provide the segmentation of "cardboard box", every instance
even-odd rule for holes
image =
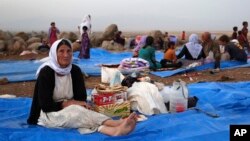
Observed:
[[[125,101],[125,102],[113,104],[103,105],[99,105],[101,106],[95,105],[94,107],[95,111],[99,112],[100,113],[104,114],[110,117],[124,117],[129,115],[130,113],[130,103],[129,101]]]
[[[108,94],[93,94],[92,96],[92,100],[93,104],[101,106],[100,105],[114,104],[115,102],[113,96],[115,94],[111,93],[106,93]]]
[[[120,92],[118,93],[110,93],[94,94],[92,96],[92,102],[96,105],[100,106],[101,105],[113,104],[117,103],[121,103],[127,100],[127,92]]]

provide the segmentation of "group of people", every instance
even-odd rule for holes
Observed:
[[[81,45],[81,47],[80,52],[78,57],[81,59],[83,58],[85,59],[89,59],[90,57],[90,39],[89,37],[91,33],[91,17],[88,13],[88,15],[85,15],[81,23],[78,27],[78,28],[80,35],[79,34],[80,39],[78,41]],[[58,28],[56,26],[55,22],[51,22],[51,27],[49,28],[48,35],[49,44],[48,46],[47,42],[43,41],[43,45],[39,48],[47,48],[53,45],[54,42],[58,39],[57,34],[61,33],[60,32]]]
[[[237,39],[231,40],[230,42],[230,37],[226,35],[222,35],[218,40],[218,42],[213,39],[211,33],[207,32],[203,32],[200,40],[197,34],[191,34],[187,43],[183,47],[180,52],[176,56],[175,47],[175,42],[172,41],[168,42],[167,48],[164,52],[164,58],[160,62],[156,61],[155,56],[155,52],[156,50],[154,46],[154,41],[153,37],[149,36],[141,36],[143,37],[137,45],[134,50],[133,57],[138,57],[146,60],[149,62],[151,70],[156,70],[162,68],[178,68],[182,66],[187,66],[191,64],[196,62],[200,65],[202,64],[214,62],[214,69],[220,69],[220,62],[227,60],[235,60],[245,62],[247,62],[247,55],[243,47]]]
[[[50,43],[49,60],[39,67],[36,74],[37,78],[29,117],[27,121],[30,124],[39,125],[50,128],[74,128],[78,129],[80,133],[91,133],[97,131],[107,135],[114,136],[125,135],[133,131],[136,125],[137,117],[136,113],[131,113],[126,119],[115,120],[102,114],[95,112],[91,106],[87,102],[87,97],[84,79],[80,68],[72,63],[73,61],[73,49],[70,41],[66,39],[61,39],[57,40],[54,35],[59,32],[59,31],[52,22],[50,32]],[[220,68],[220,60],[236,60],[246,62],[247,60],[247,55],[244,48],[239,41],[235,39],[230,41],[230,39],[226,34],[219,37],[218,42],[212,39],[210,32],[204,32],[199,40],[198,34],[191,34],[188,43],[185,44],[179,54],[177,56],[175,50],[176,44],[172,41],[168,42],[167,48],[164,53],[164,58],[159,62],[156,60],[155,55],[154,38],[151,36],[141,36],[140,40],[134,50],[133,57],[138,57],[147,61],[151,70],[156,70],[163,67],[172,67],[177,68],[194,62],[205,63],[214,62],[214,68]],[[79,27],[81,36],[81,48],[79,58],[89,58],[89,47],[90,43],[89,36],[91,33],[90,15],[88,15]],[[244,32],[248,31],[247,26],[246,25]]]
[[[238,27],[236,26],[233,27],[233,32],[231,38],[232,39],[237,39],[239,43],[242,47],[248,49],[246,50],[250,51],[250,48],[248,40],[248,34],[247,36],[248,32],[248,23],[247,21],[243,21],[242,26],[243,26],[242,29],[238,31]]]

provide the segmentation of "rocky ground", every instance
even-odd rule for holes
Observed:
[[[177,75],[169,77],[163,78],[152,75],[148,76],[152,78],[151,79],[156,81],[161,82],[167,85],[171,85],[174,80],[181,79],[185,81],[187,83],[210,82],[231,82],[246,81],[250,81],[250,68],[236,68],[238,69],[223,70],[219,72],[215,73],[211,73],[211,70],[209,70],[198,72],[192,72],[184,74]],[[35,84],[35,81],[29,81],[27,82],[9,83],[0,85],[0,94],[12,94],[17,96],[26,97],[31,97],[33,93]],[[17,60],[35,59],[39,59],[44,57],[48,54],[32,55],[21,56],[17,55],[2,55],[4,54],[0,55],[0,60],[12,59]],[[85,78],[85,83],[87,88],[94,88],[97,84],[101,83],[101,77],[95,77],[89,76],[91,77]]]

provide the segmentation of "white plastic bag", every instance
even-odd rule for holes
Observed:
[[[174,81],[170,91],[170,112],[181,112],[186,110],[188,106],[188,89],[185,82],[181,80],[177,80],[179,81]]]
[[[120,74],[120,80],[121,82],[124,78],[124,77],[117,68],[111,68],[105,67],[101,67],[101,82],[104,83],[110,83],[110,81],[114,78],[112,77],[116,77],[115,76],[118,71]]]

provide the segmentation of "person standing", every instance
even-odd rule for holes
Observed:
[[[186,39],[186,35],[185,31],[182,31],[182,34],[181,39],[184,41]]]
[[[249,22],[245,21],[242,23],[243,27],[241,31],[242,31],[242,35],[244,36],[244,40],[243,47],[247,49],[249,52],[250,50],[250,48],[248,40],[248,34],[247,36],[248,32],[248,23]]]
[[[88,13],[88,15],[85,15],[84,18],[83,18],[81,23],[78,27],[80,35],[79,37],[81,38],[84,31],[83,32],[83,28],[85,25],[88,29],[87,32],[90,37],[92,25],[91,24],[91,17]]]
[[[78,57],[81,59],[83,58],[85,59],[89,59],[90,57],[90,41],[87,31],[88,30],[87,26],[83,26],[83,32],[81,42],[81,46],[80,53]]]
[[[52,46],[52,45],[57,39],[57,34],[61,33],[60,32],[59,30],[56,26],[55,22],[51,22],[51,27],[49,28],[48,37],[50,46]]]
[[[248,23],[249,22],[245,21],[241,24],[243,25],[242,32],[242,33],[247,39],[248,29]]]
[[[237,31],[238,33],[238,28],[239,27],[235,26],[233,27],[233,31],[231,39],[234,40],[232,39],[237,39],[238,36]]]

